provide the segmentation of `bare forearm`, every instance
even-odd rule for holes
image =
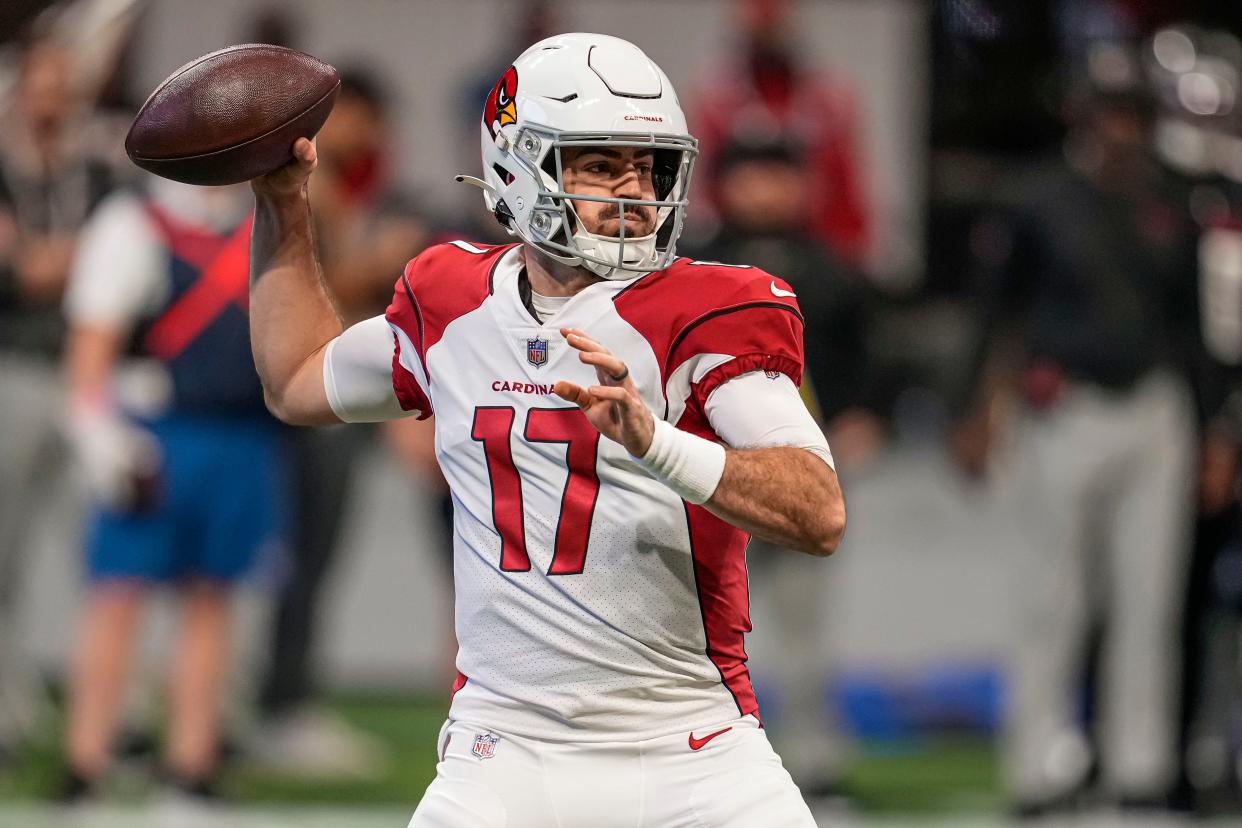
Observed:
[[[305,197],[268,196],[260,194],[256,198],[256,211],[251,246],[251,336],[257,370],[268,390],[282,388],[306,359],[340,333],[342,325],[324,287],[320,268],[315,253],[309,206]]]
[[[845,529],[845,509],[843,496],[835,473],[823,460],[810,452],[797,447],[774,447],[727,451],[723,477],[705,507],[720,518],[766,541],[810,554],[825,556],[836,550]]]
[[[269,194],[256,188],[256,210],[251,246],[251,276],[250,321],[252,347],[257,371],[272,409],[278,416],[293,422],[319,422],[332,420],[320,395],[322,383],[317,369],[322,366],[322,351],[342,330],[342,323],[327,294],[315,252],[310,213],[304,190],[297,194]]]

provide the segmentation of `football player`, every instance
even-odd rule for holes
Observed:
[[[343,329],[320,283],[305,189],[316,159],[313,143],[298,140],[291,165],[253,182],[257,206],[252,252],[252,333],[256,363],[272,411],[291,424],[435,416],[437,454],[453,495],[458,671],[451,711],[438,741],[439,770],[410,826],[813,826],[812,816],[762,731],[742,637],[750,629],[744,548],[749,534],[820,557],[834,552],[844,531],[844,506],[828,445],[797,393],[803,370],[802,319],[790,285],[757,269],[680,259],[675,256],[696,149],[669,79],[637,46],[605,35],[567,34],[540,41],[520,56],[487,97],[482,123],[483,179],[471,179],[516,244],[486,247],[461,240],[429,248],[408,264],[386,315]]]

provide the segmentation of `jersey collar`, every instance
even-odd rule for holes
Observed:
[[[554,331],[563,326],[585,327],[611,306],[611,301],[599,302],[600,298],[609,300],[645,274],[636,274],[633,280],[604,280],[588,285],[573,296],[545,323],[540,323],[528,307],[529,283],[525,273],[525,260],[522,254],[522,245],[518,245],[503,254],[493,273],[492,290],[496,301],[494,305],[498,321],[506,327],[534,328]]]

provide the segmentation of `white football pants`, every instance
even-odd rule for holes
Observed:
[[[408,826],[413,828],[664,828],[814,828],[816,822],[755,718],[745,717],[682,733],[636,742],[573,743],[533,740],[450,720],[440,732],[437,773]]]
[[[1054,409],[1027,415],[1018,436],[1015,492],[1023,525],[1017,527],[1028,542],[1016,561],[1014,598],[1019,636],[1012,649],[1012,687],[1006,757],[1011,792],[1018,798],[1036,800],[1059,795],[1082,780],[1090,760],[1078,715],[1084,642],[1094,607],[1103,602],[1106,626],[1097,709],[1102,782],[1109,791],[1122,796],[1161,794],[1173,781],[1176,767],[1178,626],[1190,540],[1194,479],[1194,412],[1182,381],[1157,371],[1123,394],[1074,383]]]

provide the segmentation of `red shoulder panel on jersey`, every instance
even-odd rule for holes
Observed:
[[[492,273],[503,255],[515,245],[493,246],[454,241],[427,248],[407,264],[404,272],[395,285],[393,298],[385,313],[387,321],[404,332],[414,346],[416,357],[429,381],[433,381],[427,368],[426,353],[441,337],[448,324],[479,306],[490,293]],[[405,410],[430,411],[430,404],[414,377],[400,363],[400,343],[398,339],[393,364],[393,382],[399,401]]]
[[[745,370],[773,370],[788,374],[796,383],[801,381],[803,356],[802,335],[803,320],[793,291],[787,283],[759,269],[679,259],[667,269],[639,279],[615,297],[617,312],[641,333],[651,345],[662,365],[664,381],[683,363],[696,354],[717,353],[746,359]],[[731,377],[722,371],[716,385]]]

